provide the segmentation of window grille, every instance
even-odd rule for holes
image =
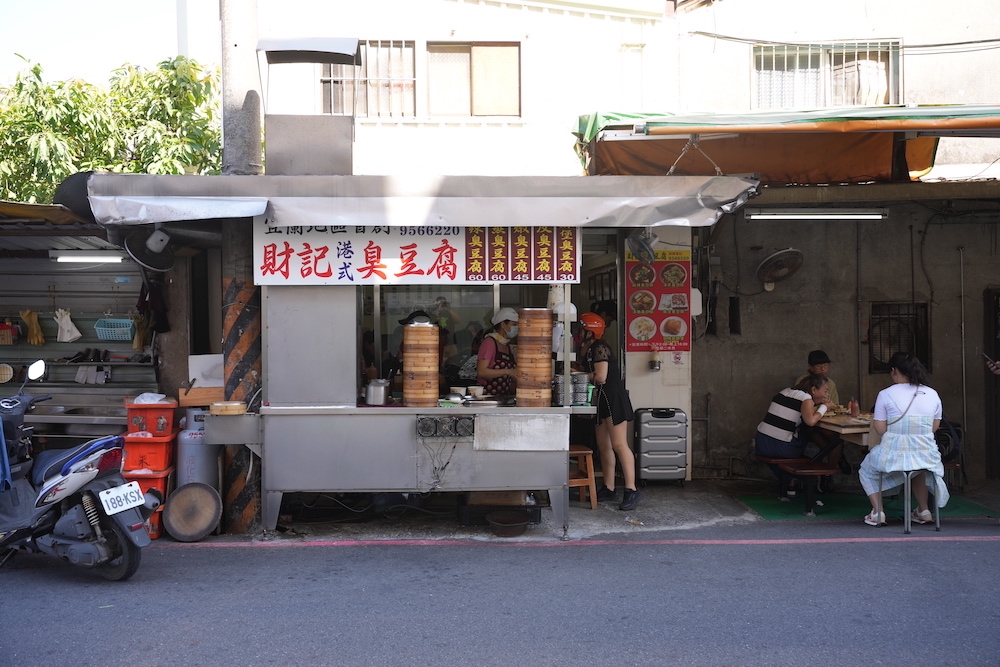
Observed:
[[[520,116],[520,46],[516,43],[432,43],[427,45],[427,74],[418,80],[415,61],[415,41],[369,40],[360,43],[361,65],[324,65],[320,82],[323,112],[336,115],[353,115],[360,118],[416,117],[417,113],[417,85],[425,86],[427,103],[426,116]]]
[[[360,44],[361,62],[360,66],[329,64],[323,66],[321,85],[324,112],[336,115],[353,115],[357,117],[412,117],[416,115],[414,45],[413,41],[381,40],[365,41]]]
[[[929,339],[928,307],[927,303],[902,302],[882,302],[871,304],[871,316],[869,332],[869,373],[889,373],[889,361],[895,352],[907,352],[918,358],[929,372],[932,368],[932,363]]]
[[[898,104],[900,97],[900,44],[896,41],[865,41],[822,44],[758,44],[753,47],[754,71],[755,81],[753,107],[759,109],[799,109],[850,106],[870,106]]]

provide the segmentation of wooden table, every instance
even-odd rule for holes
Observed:
[[[872,445],[869,444],[869,433],[871,425],[871,420],[858,417],[853,417],[847,414],[825,415],[818,424],[820,428],[837,433],[845,441],[870,449]]]

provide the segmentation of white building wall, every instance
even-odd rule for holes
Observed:
[[[673,30],[663,14],[664,2],[648,0],[608,0],[604,2],[473,2],[462,0],[384,0],[362,3],[258,0],[260,38],[326,36],[416,41],[418,102],[416,118],[357,118],[354,151],[354,174],[424,173],[486,175],[578,175],[583,171],[573,149],[576,117],[599,110],[670,110],[675,68],[663,66],[672,61]],[[420,55],[432,41],[479,42],[518,42],[521,46],[521,117],[431,118],[424,113],[422,83],[426,65]],[[282,65],[266,69],[267,113],[319,113],[321,100],[315,95],[318,67]]]
[[[986,74],[1000,68],[1000,42],[987,42],[1000,37],[1000,4],[994,0],[953,0],[944,4],[938,0],[843,0],[833,3],[821,3],[798,0],[723,0],[675,14],[678,36],[680,81],[677,112],[739,112],[751,109],[753,77],[752,49],[754,41],[805,43],[897,39],[902,43],[902,81],[901,100],[903,104],[995,104],[1000,97],[1000,78]],[[971,163],[964,173],[971,176],[1000,157],[1000,140],[942,139],[938,157],[939,173],[960,174],[948,165]]]

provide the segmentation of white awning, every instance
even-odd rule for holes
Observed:
[[[735,211],[757,192],[758,182],[750,178],[719,176],[489,177],[481,176],[171,176],[96,173],[88,179],[88,197],[97,222],[103,225],[161,223],[184,220],[254,217],[265,213],[273,226],[491,226],[540,225],[610,227],[703,226],[713,225],[723,213]]]

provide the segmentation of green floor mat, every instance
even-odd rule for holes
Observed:
[[[831,519],[861,519],[870,512],[871,506],[866,495],[842,493],[817,494],[816,498],[825,505],[815,507],[816,518],[804,516],[805,506],[804,494],[800,494],[786,502],[782,502],[774,495],[738,495],[736,499],[767,520],[787,520],[824,518]],[[948,505],[940,510],[941,517],[973,517],[977,516],[1000,517],[999,512],[960,497],[952,495]],[[899,496],[894,498],[886,497],[884,504],[887,520],[902,520],[903,512],[903,498]]]

